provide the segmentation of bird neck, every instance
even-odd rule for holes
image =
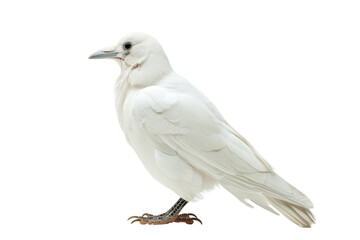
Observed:
[[[156,55],[150,53],[145,59],[137,64],[130,66],[124,66],[122,73],[126,74],[128,79],[129,85],[135,87],[142,88],[156,84],[160,80],[167,75],[172,72],[171,66],[165,54]]]

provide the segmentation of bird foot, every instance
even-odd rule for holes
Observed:
[[[145,213],[141,216],[133,216],[127,219],[136,219],[131,222],[131,223],[138,222],[141,224],[157,225],[166,224],[174,222],[183,222],[190,225],[194,223],[194,221],[199,221],[202,225],[202,221],[200,219],[199,220],[195,214],[189,213],[182,214],[171,217],[167,214],[166,213],[158,215],[154,215],[146,213]]]
[[[178,215],[176,219],[175,218],[175,222],[186,222],[184,223],[189,224],[191,225],[196,221],[200,222],[202,225],[202,221],[198,218],[197,217],[195,214],[189,213],[184,213],[186,214],[182,214]]]

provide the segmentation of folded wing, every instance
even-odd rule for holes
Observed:
[[[284,211],[280,210],[279,201],[291,204],[300,208],[312,208],[312,203],[305,195],[289,184],[274,172],[269,165],[253,148],[245,139],[229,126],[213,106],[194,95],[186,92],[176,92],[156,86],[152,86],[144,89],[137,95],[134,114],[137,123],[146,130],[147,134],[153,139],[160,151],[170,154],[175,153],[195,169],[216,180],[248,206],[247,199],[268,210],[274,212],[267,203],[269,203],[285,215]],[[312,218],[303,220],[300,224],[306,225]],[[304,210],[307,216],[308,212]]]

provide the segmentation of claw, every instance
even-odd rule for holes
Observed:
[[[197,221],[202,224],[203,224],[201,220],[194,214],[190,213],[187,213],[179,215],[177,220],[175,221],[180,222],[184,222],[188,224],[193,224],[195,220],[196,221]]]
[[[194,214],[192,213],[183,213],[185,214],[180,214],[179,217],[184,216],[188,217],[192,216],[196,218],[198,217]]]
[[[203,224],[201,220],[197,218],[192,218],[192,220],[195,220],[201,223],[201,226]]]
[[[133,224],[133,223],[138,221],[141,222],[141,220],[140,219],[136,219],[132,221],[131,224]]]
[[[128,220],[129,220],[133,218],[141,218],[138,216],[132,216],[127,219]]]

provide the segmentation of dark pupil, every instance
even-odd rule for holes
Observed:
[[[130,44],[132,43],[128,42],[124,44],[124,48],[128,50],[129,49],[130,49],[132,45]]]

